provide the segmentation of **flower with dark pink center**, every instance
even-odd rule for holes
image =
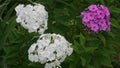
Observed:
[[[92,23],[91,26],[91,30],[97,33],[99,28],[98,25],[99,24]]]
[[[91,11],[95,11],[98,10],[97,5],[91,5],[87,8]]]

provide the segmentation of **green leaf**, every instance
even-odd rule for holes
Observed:
[[[101,61],[101,64],[105,66],[113,68],[113,66],[112,66],[110,57],[103,57]]]
[[[120,8],[118,8],[114,6],[110,6],[109,8],[111,13],[120,13]]]
[[[17,57],[19,57],[17,53],[12,53],[14,54],[6,55],[4,57],[5,63],[8,64],[14,64],[12,63],[16,64],[20,58]]]
[[[104,36],[100,34],[99,36],[98,34],[99,39],[101,40],[105,47],[106,43],[106,40]]]
[[[9,34],[14,28],[17,23],[16,24],[16,19],[15,18],[17,17],[13,16],[15,17],[11,17],[13,18],[9,20],[7,25],[5,29],[2,37],[3,37],[3,44],[5,42]]]
[[[84,67],[85,65],[87,60],[83,57],[79,57],[81,58],[81,62]]]
[[[108,0],[110,1],[106,0],[109,5],[113,3],[114,3],[115,0]]]
[[[70,7],[73,9],[76,8],[74,6],[62,0],[55,0],[58,2]]]
[[[52,7],[53,7],[54,4],[55,6],[54,1],[56,0],[44,0],[48,5]],[[53,6],[51,6],[51,5],[52,5]]]
[[[27,65],[29,66],[41,66],[41,64],[39,63],[34,63],[32,62]]]
[[[114,51],[113,47],[104,47],[106,48],[101,48],[100,51],[101,54],[106,57],[111,57],[116,54],[115,49]]]
[[[120,29],[119,24],[117,20],[113,18],[111,18],[110,21],[111,21],[111,25],[116,28]]]
[[[104,0],[100,0],[103,5],[105,5],[105,1]]]
[[[4,0],[6,1],[2,3],[4,4],[0,5],[0,18],[2,16],[4,11],[5,11],[7,7],[10,2],[10,0]]]
[[[4,50],[6,54],[10,54],[17,51],[18,50],[17,46],[4,46],[3,49]]]
[[[17,3],[16,3],[10,8],[11,9],[7,11],[5,16],[4,17],[4,22],[8,21],[10,17],[10,16],[13,12],[15,8]]]
[[[109,35],[113,38],[115,38],[115,34],[112,32],[107,32],[108,34]]]
[[[84,35],[81,33],[80,34],[79,38],[80,36],[80,43],[82,46],[85,45],[86,40]]]
[[[89,68],[97,68],[93,65],[90,64],[85,67]]]
[[[76,53],[80,54],[79,43],[76,41],[74,41],[74,45],[72,45],[72,47]]]
[[[85,51],[89,53],[93,53],[98,47],[87,47],[86,46]]]

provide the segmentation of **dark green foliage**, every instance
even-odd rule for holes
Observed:
[[[66,39],[72,43],[72,47],[74,50],[73,54],[71,56],[67,57],[65,61],[61,64],[62,68],[120,68],[120,1],[118,0],[0,0],[0,68],[44,68],[44,65],[43,65],[39,63],[33,63],[28,60],[28,56],[27,51],[31,44],[35,42],[39,35],[36,33],[29,33],[22,27],[16,22],[16,14],[14,10],[14,9],[17,5],[22,3],[25,4],[31,3],[32,4],[34,2],[40,3],[44,5],[49,14],[48,29],[45,33],[58,33],[64,36],[65,36]],[[108,7],[110,11],[111,15],[111,20],[110,18],[111,24],[111,31],[109,32],[106,31],[100,32],[98,34],[91,32],[85,31],[81,21],[80,12],[81,12],[88,6],[92,4],[102,4]]]

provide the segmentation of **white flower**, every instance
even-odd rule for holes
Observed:
[[[31,32],[29,33],[34,32],[38,32],[39,34],[43,34],[44,32],[48,27],[47,28],[48,15],[47,11],[46,11],[44,6],[40,4],[37,4],[33,5],[29,4],[25,6],[23,5],[25,4],[21,4],[19,5],[15,8],[15,9],[17,17],[16,21],[21,24],[21,26],[25,28],[26,29],[28,29],[28,32]]]
[[[46,63],[45,68],[54,68],[58,67],[56,68],[61,68],[60,63],[64,61],[66,57],[71,55],[73,50],[70,46],[72,44],[70,43],[62,36],[58,34],[42,34],[39,38],[36,43],[32,44],[28,51],[28,56],[30,61],[35,62],[41,62],[41,64],[42,64]]]

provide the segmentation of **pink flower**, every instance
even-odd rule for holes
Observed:
[[[91,21],[87,21],[89,22],[86,22],[86,26],[90,28],[92,23],[95,23]]]
[[[97,6],[95,5],[91,5],[87,8],[91,11],[95,11],[98,10]]]
[[[102,31],[109,30],[110,32],[110,23],[109,18],[110,20],[110,14],[108,8],[102,5],[91,5],[86,9],[88,10],[86,10],[82,12],[81,11],[82,22],[85,27],[86,25],[86,28],[91,29],[89,30],[93,30],[91,31],[98,33],[96,32],[100,31],[104,30]]]
[[[100,19],[98,22],[99,25],[105,24],[106,23],[105,19]]]
[[[104,32],[107,28],[107,27],[106,23],[100,25],[100,30],[104,30]]]
[[[97,17],[100,18],[104,18],[105,16],[104,12],[100,10],[97,10]]]
[[[90,21],[89,17],[86,15],[85,15],[82,20],[85,22],[86,22]]]
[[[90,12],[86,15],[88,16],[90,20],[93,20],[95,16],[95,14]]]
[[[100,5],[100,6],[104,13],[108,16],[110,15],[110,13],[107,7],[106,7],[102,5]]]
[[[97,33],[99,28],[97,24],[91,24],[91,30]]]

